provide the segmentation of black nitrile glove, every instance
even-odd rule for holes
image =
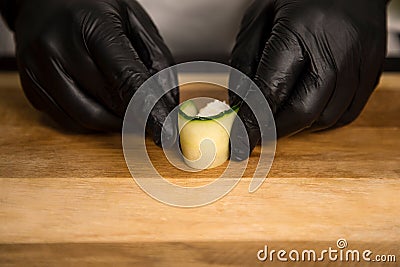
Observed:
[[[365,105],[378,82],[381,75],[386,52],[386,0],[274,0],[256,0],[248,10],[244,18],[231,59],[231,65],[246,74],[259,86],[270,105],[275,118],[278,137],[290,135],[306,129],[317,131],[345,125],[356,119]],[[245,124],[250,140],[250,148],[239,147],[233,148],[233,160],[244,160],[249,156],[246,151],[252,151],[260,139],[260,131],[254,116],[247,105],[243,105],[238,114]],[[243,92],[249,89],[231,76],[231,85]],[[231,105],[240,101],[237,96],[231,93]],[[232,138],[235,138],[235,125],[232,132]]]
[[[151,19],[141,6],[134,0],[23,0],[18,2],[15,21],[9,23],[14,26],[17,46],[17,57],[22,85],[27,96],[34,106],[48,114],[60,124],[71,129],[86,129],[100,131],[121,131],[122,119],[131,98],[140,85],[155,73],[173,64],[172,56]],[[179,102],[178,90],[176,89],[164,97],[153,110],[147,125],[156,143],[160,145],[161,127],[168,114]],[[147,93],[150,100],[156,91],[164,87],[162,83],[160,88],[155,88]],[[174,134],[172,128],[167,130]],[[144,117],[141,113],[137,117]]]

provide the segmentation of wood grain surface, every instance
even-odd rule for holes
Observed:
[[[90,265],[147,266],[285,266],[289,263],[271,262],[260,263],[255,256],[266,244],[272,249],[310,249],[321,250],[330,247],[336,248],[336,240],[346,238],[350,249],[370,249],[376,254],[397,254],[397,263],[314,262],[291,264],[297,266],[398,266],[400,259],[400,119],[400,74],[385,75],[360,118],[352,125],[336,130],[311,134],[307,133],[279,140],[275,160],[267,180],[255,194],[248,194],[248,188],[252,170],[257,161],[258,148],[250,160],[250,164],[244,178],[231,193],[216,203],[201,208],[187,209],[170,207],[153,200],[136,185],[126,166],[122,151],[120,134],[102,134],[86,135],[63,132],[60,128],[30,106],[24,97],[16,74],[0,74],[0,266],[53,266]],[[195,186],[210,183],[225,166],[193,175],[176,170],[162,157],[162,150],[148,141],[149,156],[170,181],[177,184]],[[205,94],[225,98],[227,93],[210,88],[214,93],[201,91],[197,84],[182,87],[182,99]],[[224,77],[217,76],[213,78],[225,81]]]

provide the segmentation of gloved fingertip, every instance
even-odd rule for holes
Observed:
[[[177,135],[177,130],[173,123],[172,123],[167,120],[164,124],[163,126],[154,126],[153,133],[153,140],[156,145],[163,148],[168,149],[173,147],[176,143],[178,134]]]
[[[249,141],[247,137],[248,136],[236,135],[234,140],[231,140],[231,152],[230,159],[234,161],[238,161],[239,162],[248,159],[251,153],[251,150],[249,146]]]
[[[175,130],[172,134],[165,134],[162,139],[161,146],[162,147],[168,149],[172,148],[176,143],[177,141],[177,135]]]
[[[233,149],[231,153],[231,155],[230,159],[234,161],[239,162],[243,161],[249,158],[250,155],[243,150],[239,149]]]

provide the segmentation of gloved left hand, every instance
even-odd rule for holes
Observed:
[[[21,0],[15,6],[15,18],[9,20],[15,30],[17,46],[17,57],[22,85],[27,97],[36,108],[45,112],[61,125],[69,129],[86,129],[100,131],[121,131],[122,119],[128,104],[137,89],[153,74],[174,64],[172,56],[151,19],[136,0]],[[147,125],[147,130],[152,136],[156,144],[161,145],[161,129],[168,114],[179,102],[178,90],[176,88],[160,100],[151,112]],[[134,110],[144,110],[147,100],[154,98],[154,90],[163,89],[163,83],[170,79],[160,80],[160,88],[150,88],[145,97],[142,106]],[[176,137],[175,128],[172,124],[167,130],[167,137]],[[145,119],[144,114],[138,112],[137,119]],[[171,73],[171,79],[177,78]]]
[[[352,122],[359,115],[377,84],[381,75],[386,52],[386,0],[380,0],[261,0],[256,0],[248,10],[244,17],[231,60],[232,67],[236,68],[254,80],[267,100],[274,115],[278,137],[290,135],[306,129],[316,131],[342,126]],[[232,159],[243,160],[249,157],[248,151],[252,151],[260,139],[260,128],[249,106],[244,104],[239,111],[239,116],[244,123],[250,140],[246,140],[236,132],[236,122],[233,127],[231,137],[240,139],[235,143],[243,145],[232,148]],[[233,77],[230,85],[244,93],[248,89]],[[237,104],[240,100],[235,94],[231,94],[231,105]],[[245,98],[251,99],[251,94]]]

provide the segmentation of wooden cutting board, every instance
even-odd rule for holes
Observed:
[[[312,249],[319,251],[331,247],[337,249],[336,240],[345,238],[349,249],[370,250],[375,254],[397,255],[397,263],[363,262],[361,266],[398,266],[400,259],[400,120],[400,74],[385,75],[361,117],[352,125],[332,131],[312,134],[303,134],[279,140],[275,160],[267,180],[255,194],[248,194],[250,172],[231,193],[216,203],[200,208],[187,209],[171,207],[157,202],[144,193],[132,179],[124,161],[119,134],[79,135],[61,132],[53,123],[32,108],[24,98],[16,74],[0,74],[0,265],[51,265],[62,266],[79,265],[156,266],[288,266],[276,260],[259,263],[256,253],[267,245],[269,249],[299,250]],[[161,166],[174,184],[197,185],[208,183],[222,169],[214,169],[194,176],[176,172],[158,156],[163,151],[148,142],[149,153],[155,162]],[[182,88],[182,99],[197,96],[202,89],[193,85]],[[326,262],[316,263],[295,263],[294,266],[359,265],[355,263]],[[257,149],[250,161],[250,170],[257,161]],[[224,98],[227,92],[218,91],[216,96]],[[226,79],[217,75],[215,79]]]

